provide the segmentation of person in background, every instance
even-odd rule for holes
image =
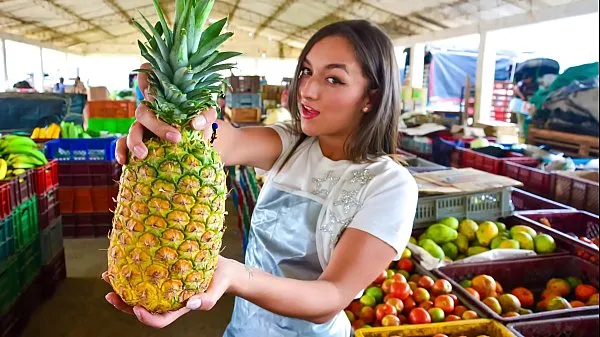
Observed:
[[[80,94],[87,94],[87,90],[85,86],[81,80],[79,76],[77,78],[76,76],[75,83],[73,89],[73,93]]]
[[[292,117],[290,111],[288,110],[288,106],[289,88],[286,86],[281,95],[280,100],[280,106],[274,109],[269,109],[267,112],[267,118],[263,122],[264,125],[270,125],[282,122],[291,121]]]
[[[528,101],[528,99],[532,97],[538,89],[539,86],[535,80],[533,75],[527,73],[522,80],[517,83],[514,90],[515,95],[524,101]]]
[[[217,105],[219,109],[217,118],[221,120],[225,120],[229,121],[231,113],[230,109],[226,106],[226,99],[224,95],[219,95],[217,99]]]
[[[57,93],[61,93],[61,94],[65,92],[64,78],[62,77],[60,77],[59,82],[55,84],[54,88],[54,92]]]

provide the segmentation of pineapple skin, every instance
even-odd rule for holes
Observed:
[[[226,175],[219,155],[214,148],[203,139],[200,131],[182,130],[182,141],[176,144],[157,138],[151,138],[144,142],[148,149],[148,156],[142,161],[130,155],[128,164],[123,167],[110,239],[108,254],[108,278],[115,292],[130,306],[141,306],[153,313],[162,313],[182,308],[191,296],[206,291],[214,273],[221,247],[225,225]]]

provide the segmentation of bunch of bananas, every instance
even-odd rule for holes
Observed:
[[[43,128],[37,127],[34,129],[31,135],[31,139],[58,139],[60,136],[61,131],[61,127],[57,124],[55,123],[50,124],[50,125]]]
[[[72,122],[66,122],[62,121],[60,125],[61,130],[62,138],[92,138],[88,133],[84,131],[82,125],[76,124]]]
[[[31,138],[13,135],[8,135],[0,138],[0,180],[1,180],[22,174],[28,169],[42,166],[48,162],[44,154],[37,148],[37,145]]]

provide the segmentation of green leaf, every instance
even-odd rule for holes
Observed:
[[[207,1],[202,1],[197,3],[196,9],[195,24],[196,28],[193,45],[191,49],[190,54],[194,54],[198,49],[200,45],[200,41],[203,33],[202,30],[206,21],[207,20],[214,5],[214,0],[209,0]]]
[[[158,65],[157,61],[149,54],[147,49],[142,42],[138,40],[138,46],[140,50],[142,55],[145,59],[149,61],[152,66],[152,67],[157,69],[159,68]]]
[[[174,69],[181,66],[181,61],[183,58],[183,54],[182,52],[185,45],[185,54],[187,59],[187,26],[192,6],[188,6],[184,9],[185,11],[182,16],[174,33],[174,43],[169,55],[168,56],[171,64]],[[182,35],[186,34],[185,36]]]
[[[187,44],[186,52],[188,55],[191,54],[195,36],[196,32],[195,21],[195,12],[192,8],[192,10],[190,10],[189,16],[187,24],[187,41],[186,46]],[[187,6],[193,7],[194,3],[191,3]]]
[[[156,61],[158,65],[158,69],[163,72],[166,76],[171,77],[173,76],[173,72],[171,69],[170,65],[161,58],[161,55],[158,54],[157,51],[151,49],[147,49],[150,54]]]
[[[163,59],[167,59],[169,55],[168,53],[168,49],[160,35],[153,26],[144,15],[140,13],[142,17],[151,30],[154,36],[154,38],[158,45],[160,52],[163,57]]]
[[[210,66],[217,64],[226,60],[243,54],[244,53],[236,52],[220,52],[216,58],[207,65]]]
[[[184,15],[185,9],[185,0],[176,0],[175,5],[175,13],[174,26],[173,33],[175,34],[182,27],[181,25],[182,15]]]
[[[196,79],[200,79],[203,77],[222,70],[227,70],[232,68],[237,64],[231,63],[227,63],[223,64],[215,65],[199,73],[194,74],[193,78]]]
[[[164,33],[166,41],[167,46],[172,46],[172,32],[170,31],[165,19],[164,13],[160,4],[157,0],[153,0],[153,2],[154,6],[159,18],[161,26],[162,26],[162,32]]]
[[[196,73],[205,70],[210,64],[218,55],[219,53],[215,51],[211,54],[205,58],[201,60],[203,62],[198,65],[195,64],[190,62],[190,63],[194,68],[191,70]]]
[[[145,36],[148,42],[150,42],[154,39],[153,38],[141,24],[134,19],[132,19],[132,22],[137,29]]]
[[[203,46],[216,38],[221,32],[227,21],[227,17],[222,19],[212,24],[203,31],[201,37],[200,42],[200,46]]]
[[[199,50],[194,54],[190,60],[190,64],[194,64],[198,62],[207,55],[211,54],[213,52],[222,44],[234,34],[230,32],[220,35],[204,45],[201,41],[201,46]]]
[[[178,69],[177,69],[173,77],[173,83],[178,86],[184,81],[189,80],[191,80],[193,75],[189,68],[190,67],[182,67]]]

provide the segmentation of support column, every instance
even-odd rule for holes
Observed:
[[[411,88],[423,88],[424,55],[425,57],[425,44],[419,43],[411,46],[410,49],[410,56],[409,60],[410,66],[410,78],[409,83]]]
[[[490,121],[495,73],[496,55],[496,49],[489,32],[485,31],[480,34],[480,39],[477,63],[475,100],[474,123]]]
[[[34,88],[39,92],[43,92],[44,89],[43,84],[44,78],[43,59],[43,55],[42,48],[38,46],[39,52],[39,63],[37,68],[33,75],[34,79]]]
[[[5,91],[8,87],[8,76],[7,61],[7,57],[5,39],[0,39],[0,47],[2,58],[2,64],[0,68],[0,91]]]

